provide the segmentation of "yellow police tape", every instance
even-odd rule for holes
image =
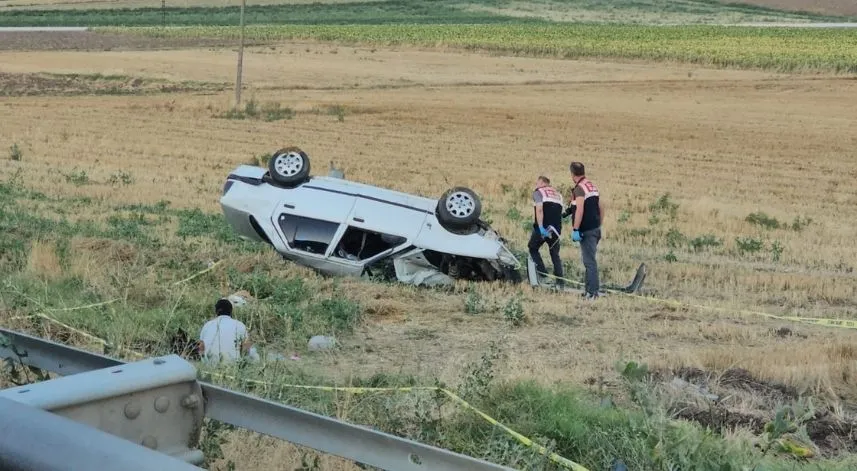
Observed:
[[[573,471],[589,471],[587,468],[555,453],[548,453],[547,449],[521,434],[506,426],[470,404],[454,393],[444,388],[427,386],[419,387],[398,387],[378,388],[321,386],[313,385],[279,384],[264,381],[249,379],[240,379],[233,376],[210,372],[205,372],[211,376],[273,387],[282,387],[331,391],[349,392],[355,394],[362,394],[372,392],[397,392],[430,391],[441,392],[467,409],[471,410],[491,424],[500,428],[526,446],[534,449],[541,454],[546,456],[554,462]],[[140,358],[144,358],[148,356],[130,349],[115,347],[105,340],[99,337],[61,322],[45,314],[38,313],[28,316],[17,316],[9,320],[38,317],[61,326],[84,337],[109,347],[129,353]],[[79,309],[92,306],[80,306]]]
[[[652,297],[649,297],[617,290],[609,290],[604,291],[650,302],[670,305],[674,307],[681,307],[705,309],[727,313],[735,313],[759,316],[774,319],[806,323],[810,324],[842,328],[857,329],[857,320],[849,320],[792,316],[784,316],[772,314],[764,312],[740,309],[733,309],[721,307],[690,303],[685,303],[678,301]],[[556,276],[548,273],[546,276],[579,286],[583,286],[583,283]]]
[[[37,313],[29,315],[12,317],[7,320],[22,320],[37,317],[47,320],[70,331],[108,347],[129,353],[140,358],[145,358],[146,356],[136,351],[111,345],[107,341],[82,330],[75,328],[45,314]],[[111,304],[120,300],[122,298],[115,298],[110,300],[96,303],[66,308],[46,308],[45,310],[53,312],[64,312],[80,310],[103,306]],[[221,264],[226,259],[221,259],[208,267],[188,277],[173,283],[174,286],[184,283],[193,279],[212,270]]]
[[[72,311],[85,309],[107,305],[111,304],[120,300],[120,298],[115,298],[110,300],[86,305],[67,308],[47,308],[46,310],[55,312],[68,311]]]
[[[146,358],[147,356],[134,350],[129,349],[112,345],[104,339],[77,328],[73,327],[45,314],[39,313],[35,313],[27,316],[18,316],[7,319],[10,320],[22,320],[37,317],[43,319],[60,326],[70,331],[104,346],[128,353],[139,358]],[[82,306],[74,309],[81,309],[85,307],[94,307],[92,306]]]
[[[211,376],[273,387],[319,390],[333,392],[348,392],[354,394],[363,394],[373,392],[402,392],[425,391],[441,392],[462,406],[472,411],[489,423],[500,428],[526,446],[534,449],[554,462],[574,471],[590,471],[579,464],[552,452],[548,453],[547,449],[521,434],[508,427],[475,407],[454,393],[444,388],[431,386],[374,388],[368,387],[341,387],[274,383],[250,379],[240,379],[233,376],[218,373],[206,372]]]
[[[184,279],[178,281],[173,284],[178,285],[184,283],[193,279],[207,272],[212,270],[216,267],[220,265],[225,259],[221,259],[211,265],[207,268],[192,275]]]

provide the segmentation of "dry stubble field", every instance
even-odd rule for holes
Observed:
[[[545,174],[567,187],[569,160],[581,159],[604,194],[608,214],[600,254],[603,281],[626,284],[641,261],[650,266],[646,290],[658,296],[694,303],[812,317],[857,318],[857,284],[855,280],[857,200],[854,122],[857,112],[847,97],[857,93],[854,79],[816,75],[790,76],[756,71],[708,70],[676,65],[549,60],[410,49],[357,48],[313,43],[293,43],[249,48],[245,53],[245,99],[280,102],[297,113],[285,121],[232,120],[213,117],[229,109],[235,54],[232,49],[205,48],[152,51],[0,52],[0,78],[6,95],[25,88],[31,96],[2,96],[0,136],[4,149],[17,142],[25,157],[19,162],[0,160],[4,175],[21,168],[27,185],[51,195],[104,197],[117,204],[171,201],[176,206],[216,212],[222,181],[231,168],[284,145],[298,145],[309,153],[318,174],[333,160],[353,179],[435,197],[453,183],[470,186],[480,194],[495,226],[522,249],[528,236],[514,212],[529,217],[527,195],[536,176]],[[490,301],[509,288],[480,286],[478,290],[490,309],[478,315],[466,314],[464,296],[348,281],[349,294],[368,303],[369,320],[354,337],[344,340],[347,352],[322,365],[348,375],[398,370],[452,379],[493,340],[499,341],[508,356],[498,377],[612,387],[616,360],[638,360],[657,368],[696,369],[718,375],[733,367],[748,370],[730,375],[738,393],[732,405],[747,412],[762,406],[752,395],[777,384],[813,393],[833,402],[856,400],[854,330],[812,326],[693,308],[676,309],[645,300],[613,296],[590,304],[569,296],[536,293],[524,288],[527,324],[510,328]],[[84,77],[72,96],[60,96],[64,84],[47,74],[121,74],[120,89],[142,89],[155,80],[193,81],[188,91],[124,96],[82,94],[90,84]],[[74,186],[56,174],[82,169],[96,182],[123,170],[134,176],[134,184],[118,188],[107,185]],[[797,216],[813,219],[803,231],[758,228],[744,219],[758,210],[789,224]],[[678,204],[677,217],[649,226],[650,206],[666,193]],[[690,239],[712,233],[724,246],[693,252],[670,228]],[[758,237],[765,245],[758,253],[736,253],[735,237]],[[578,251],[567,242],[561,253],[573,268],[580,268]],[[341,118],[312,110],[326,106],[345,107]],[[246,455],[248,443],[231,442],[226,452]],[[771,253],[773,240],[782,248],[778,259]],[[243,469],[258,469],[243,459]]]

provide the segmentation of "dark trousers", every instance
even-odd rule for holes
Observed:
[[[597,246],[601,237],[601,227],[585,231],[580,233],[581,237],[580,245],[581,249],[582,262],[585,268],[585,285],[586,293],[596,295],[600,292],[600,283],[596,258]]]
[[[554,274],[557,278],[556,283],[557,286],[564,286],[562,262],[559,255],[560,247],[560,241],[555,234],[551,233],[548,239],[543,238],[538,228],[534,228],[528,244],[529,253],[534,262],[537,271],[540,276],[547,275],[547,270],[541,257],[539,251],[543,244],[547,243],[549,246],[549,251],[554,270]]]

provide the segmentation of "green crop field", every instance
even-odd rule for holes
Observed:
[[[433,25],[251,26],[246,29],[246,36],[250,41],[315,40],[369,44],[405,44],[425,46],[449,46],[525,55],[545,55],[565,58],[596,57],[666,60],[724,67],[758,68],[782,71],[824,71],[857,73],[857,29],[814,29],[731,27],[709,26],[653,27],[622,25],[578,25],[541,24],[537,25]],[[214,27],[178,28],[103,28],[109,32],[127,32],[158,37],[181,38],[239,38],[239,27]]]
[[[387,0],[352,2],[295,3],[285,0],[252,0],[247,3],[246,18],[247,24],[380,24],[403,23],[464,24],[517,23],[530,21],[571,22],[601,22],[647,24],[693,24],[716,23],[838,21],[842,18],[817,14],[786,12],[749,5],[737,4],[726,5],[713,0],[642,0],[631,2],[620,2],[609,0],[577,0],[564,2],[549,0],[512,1],[508,0],[480,0],[470,1],[440,0],[429,2],[414,0]],[[227,2],[212,0],[166,0],[164,11],[160,0],[128,0],[119,2],[99,3],[70,1],[54,3],[50,1],[26,0],[7,0],[5,7],[0,2],[0,26],[92,26],[121,25],[126,26],[167,25],[234,25],[238,23],[239,3],[234,0]]]

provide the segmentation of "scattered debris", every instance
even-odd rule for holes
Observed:
[[[284,355],[280,353],[274,352],[268,352],[266,355],[266,360],[272,362],[277,361],[281,361],[286,359]]]
[[[245,290],[241,290],[228,296],[227,299],[235,306],[243,306],[254,300],[251,294]]]
[[[678,391],[688,392],[698,397],[713,401],[719,401],[719,395],[709,393],[707,386],[698,386],[688,382],[675,376],[669,384],[671,387]]]
[[[310,351],[327,350],[333,348],[335,345],[335,338],[331,337],[317,335],[311,338],[308,343],[308,347]]]
[[[779,327],[781,328],[771,330],[772,334],[781,338],[792,337],[796,337],[804,339],[807,338],[807,335],[796,331],[791,328],[787,327]]]
[[[618,459],[614,459],[613,463],[612,464],[611,471],[628,471],[627,467],[622,461]]]

